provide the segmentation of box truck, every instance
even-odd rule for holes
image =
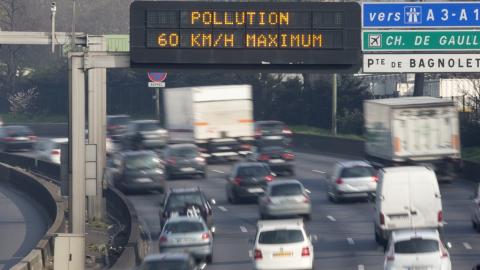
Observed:
[[[210,86],[175,88],[169,88],[164,91],[165,125],[170,133],[170,139],[171,143],[179,142],[194,142],[200,149],[205,157],[234,157],[248,153],[254,139],[254,127],[253,114],[252,91],[250,85],[224,85],[220,86]]]
[[[368,159],[379,166],[416,165],[423,165],[433,169],[440,177],[451,179],[460,165],[461,161],[459,122],[457,109],[452,101],[433,97],[408,97],[404,98],[397,98],[370,100],[364,102],[364,122],[366,134],[365,150]]]

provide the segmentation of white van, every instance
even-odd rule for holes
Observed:
[[[437,228],[442,234],[443,228],[443,217],[441,196],[436,176],[432,170],[421,166],[411,166],[409,167],[400,167],[384,168],[379,171],[379,181],[377,185],[375,204],[375,238],[378,243],[385,244],[390,234],[394,230],[404,229]]]

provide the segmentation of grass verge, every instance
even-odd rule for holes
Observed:
[[[469,147],[467,148],[463,148],[462,151],[462,158],[466,160],[477,161],[475,162],[480,162],[480,147]]]
[[[294,133],[308,135],[320,136],[329,137],[335,137],[348,139],[359,140],[363,140],[365,139],[361,136],[353,134],[341,134],[333,135],[331,131],[329,130],[314,127],[308,126],[290,126],[291,129]]]
[[[64,123],[68,121],[67,116],[65,115],[33,115],[17,114],[9,113],[7,114],[0,114],[0,118],[3,119],[4,124],[11,124],[32,123]]]

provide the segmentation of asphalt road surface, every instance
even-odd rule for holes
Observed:
[[[30,252],[44,235],[48,228],[46,212],[39,207],[37,203],[33,201],[24,194],[5,183],[0,182],[0,269],[9,269]]]
[[[315,254],[315,269],[339,270],[358,269],[378,270],[383,269],[384,249],[377,245],[374,239],[373,220],[373,204],[363,200],[352,201],[335,204],[329,201],[326,196],[325,175],[330,172],[338,158],[311,154],[297,153],[296,168],[296,178],[312,191],[312,220],[306,223],[307,233],[318,236],[318,241],[314,242]],[[198,186],[210,197],[217,201],[214,211],[215,225],[217,229],[214,240],[214,262],[206,268],[210,270],[240,270],[253,269],[249,253],[251,247],[247,240],[254,237],[256,223],[258,219],[258,208],[255,202],[235,205],[231,205],[227,202],[225,194],[225,176],[230,170],[231,164],[210,165],[208,179],[204,180],[193,178],[168,181],[169,187],[193,187]],[[446,240],[452,244],[451,255],[454,270],[470,270],[476,264],[480,263],[480,235],[472,229],[470,218],[472,203],[471,196],[474,190],[474,183],[460,179],[448,184],[441,184],[444,211]],[[158,236],[160,229],[158,214],[162,194],[147,194],[129,195],[142,221],[152,237],[151,252],[158,252]]]

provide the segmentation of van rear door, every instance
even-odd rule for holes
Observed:
[[[410,209],[413,228],[434,228],[439,226],[438,217],[439,213],[442,209],[441,203],[441,199],[436,178],[430,173],[411,173],[410,180]]]
[[[410,206],[410,199],[409,186],[407,181],[396,181],[396,179],[389,184],[383,187],[385,188],[383,193],[382,204],[381,212],[384,214],[385,220],[386,229],[390,229],[394,230],[398,228],[411,228],[411,220],[409,208]]]

